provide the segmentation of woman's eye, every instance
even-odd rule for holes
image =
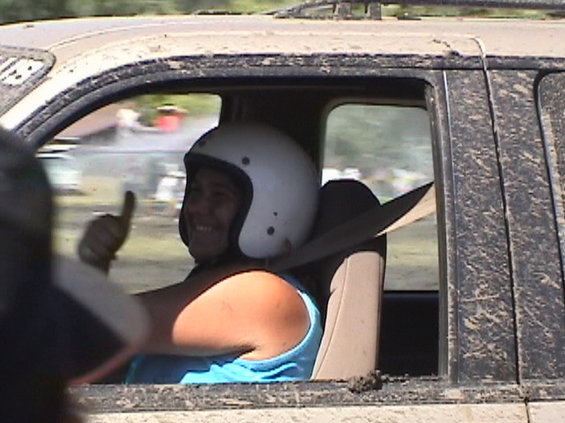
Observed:
[[[234,196],[232,192],[223,190],[219,190],[221,191],[216,191],[213,193],[213,197],[218,201],[230,201],[234,200]]]
[[[228,197],[228,193],[221,191],[217,191],[213,193],[213,197],[216,199],[222,200],[227,198]]]

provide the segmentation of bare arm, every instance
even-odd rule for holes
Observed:
[[[234,274],[233,269],[224,268],[200,273],[183,283],[138,295],[152,316],[153,330],[146,347],[147,352],[152,352],[191,355],[215,355],[227,353],[243,353],[245,358],[258,359],[273,357],[292,348],[304,337],[309,325],[308,313],[300,296],[292,286],[276,275],[261,270],[249,270]]]
[[[144,348],[146,352],[189,355],[214,355],[236,352],[253,359],[272,357],[290,349],[302,339],[308,329],[309,321],[307,310],[296,289],[274,274],[239,264],[234,264],[200,272],[181,283],[138,295],[150,314],[152,326],[150,336]],[[79,245],[79,255],[81,260],[107,272],[116,253],[127,237],[135,202],[133,194],[127,193],[119,216],[105,215],[90,223]]]

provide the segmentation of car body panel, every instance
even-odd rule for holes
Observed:
[[[120,44],[129,40],[160,36],[194,37],[198,42],[184,46],[184,54],[213,53],[300,53],[307,49],[313,52],[327,52],[337,48],[351,52],[361,52],[432,54],[452,50],[448,43],[454,40],[480,40],[487,55],[518,56],[562,57],[565,47],[557,41],[564,24],[560,21],[492,20],[473,18],[424,18],[420,20],[406,21],[389,18],[378,20],[334,20],[274,19],[270,16],[246,15],[242,16],[191,16],[116,18],[88,18],[2,26],[3,45],[55,51],[60,50],[59,54],[64,61],[74,52],[80,51],[80,45],[94,49],[102,45]],[[360,38],[371,41],[381,38],[382,42],[358,44]],[[465,48],[469,43],[453,46],[461,49],[460,54],[469,54]],[[265,43],[254,43],[250,40],[255,36],[261,36]],[[527,36],[527,31],[536,31],[536,39]],[[392,43],[394,39],[403,41],[397,44]],[[167,42],[160,47],[167,48]],[[211,34],[215,37],[205,37]]]
[[[157,418],[150,412],[108,414],[101,416],[90,416],[89,421],[93,423],[151,423],[155,422],[164,423],[171,423],[187,420],[194,422],[219,423],[227,420],[240,423],[251,423],[259,421],[290,421],[299,423],[304,422],[355,421],[382,423],[394,422],[405,423],[418,423],[424,421],[432,421],[442,423],[470,423],[492,421],[499,423],[522,423],[527,421],[527,413],[525,404],[455,404],[451,405],[439,404],[440,405],[385,406],[379,407],[378,413],[370,406],[328,407],[310,407],[287,409],[275,408],[259,409],[247,409],[225,412],[220,411],[176,412],[167,412],[162,414]],[[550,410],[543,408],[535,411],[554,417],[558,410]]]
[[[539,114],[542,125],[542,137],[546,153],[549,178],[551,182],[555,213],[557,218],[557,229],[561,247],[561,251],[565,251],[565,145],[565,99],[559,94],[565,92],[565,72],[546,74],[539,83]],[[563,273],[565,274],[565,262],[562,262]]]
[[[95,423],[134,423],[138,422],[149,423],[155,422],[162,423],[172,423],[185,420],[189,420],[193,422],[223,422],[227,419],[240,423],[264,421],[322,422],[333,421],[369,421],[377,423],[397,422],[402,423],[415,423],[425,420],[443,423],[466,423],[492,421],[503,423],[526,422],[535,423],[548,422],[561,423],[565,422],[565,402],[549,402],[547,403],[532,403],[527,405],[517,404],[483,404],[388,406],[381,406],[377,415],[370,406],[330,407],[283,409],[277,408],[273,409],[253,410],[246,409],[235,412],[231,411],[202,411],[194,412],[178,411],[161,413],[157,419],[154,413],[150,412],[128,413],[110,413],[103,415],[90,415],[89,421]]]
[[[473,380],[480,374],[482,379],[511,380],[515,378],[515,355],[511,275],[506,248],[507,237],[504,225],[505,219],[497,158],[493,147],[494,137],[487,93],[484,89],[484,75],[480,72],[449,71],[445,75],[448,93],[449,116],[467,116],[463,119],[452,120],[449,130],[449,142],[443,149],[446,176],[452,183],[446,189],[445,206],[446,222],[451,221],[446,226],[447,249],[450,253],[447,266],[448,277],[458,281],[457,286],[447,292],[447,306],[450,317],[457,324],[452,326],[447,340],[450,357],[447,361],[453,366],[448,373],[457,375],[457,382]],[[479,265],[483,271],[479,277],[475,270]],[[492,348],[484,349],[485,342],[492,343]],[[481,234],[480,238],[476,236],[478,230]],[[474,301],[463,300],[474,297]],[[475,136],[469,137],[471,131]]]
[[[512,262],[517,326],[518,330],[518,364],[523,379],[555,378],[563,374],[565,346],[562,326],[558,319],[549,324],[546,315],[563,315],[565,311],[562,299],[564,295],[563,283],[554,283],[562,277],[562,266],[556,229],[557,218],[553,206],[554,196],[549,178],[545,148],[539,129],[539,117],[536,113],[534,88],[537,72],[520,72],[512,74],[502,71],[493,71],[492,76],[495,115],[498,123],[501,170],[504,185],[510,243],[509,251]],[[540,297],[548,299],[542,304],[535,300]],[[543,350],[538,349],[543,344]]]
[[[178,421],[192,421],[199,418],[220,419],[247,422],[251,418],[273,421],[329,421],[324,419],[332,416],[338,421],[393,421],[406,422],[421,421],[424,415],[427,421],[448,422],[468,421],[472,422],[497,421],[528,421],[527,408],[535,403],[537,413],[550,413],[563,408],[564,401],[552,401],[534,402],[526,398],[531,392],[514,384],[487,384],[463,387],[453,386],[427,378],[419,380],[398,379],[387,381],[379,391],[352,381],[345,383],[330,382],[266,384],[262,386],[243,384],[184,386],[172,385],[150,386],[93,386],[73,388],[72,392],[80,399],[81,406],[89,410],[89,418],[97,422],[135,422],[142,421],[167,422],[174,418]],[[531,393],[536,396],[536,390],[532,389]]]
[[[531,423],[550,422],[561,423],[565,422],[565,402],[561,401],[549,401],[551,402],[537,403],[532,403],[528,404],[528,408],[529,422]]]
[[[564,23],[521,22],[519,31],[508,22],[490,23],[472,20],[462,22],[441,20],[407,21],[388,20],[380,21],[309,21],[277,19],[268,16],[262,17],[237,16],[233,17],[206,17],[114,19],[92,19],[11,25],[0,28],[2,44],[15,47],[25,46],[50,51],[58,58],[48,80],[43,83],[32,99],[27,99],[0,119],[2,126],[16,128],[23,110],[36,109],[67,87],[112,68],[134,62],[169,58],[171,68],[183,66],[170,57],[193,55],[278,54],[334,54],[340,52],[357,55],[373,54],[388,55],[454,56],[512,56],[563,57],[565,49],[555,38],[564,27]],[[530,28],[536,31],[535,40],[526,36]],[[261,37],[262,43],[256,43],[257,37]]]

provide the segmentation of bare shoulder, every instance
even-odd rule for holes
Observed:
[[[261,270],[254,270],[239,273],[228,278],[216,286],[224,285],[225,292],[234,290],[238,299],[237,309],[250,320],[246,330],[253,335],[255,349],[241,357],[249,359],[262,359],[276,356],[298,344],[305,335],[308,329],[310,321],[307,308],[297,289],[279,275]]]
[[[296,300],[302,305],[302,300],[296,288],[282,277],[274,273],[264,270],[247,270],[233,275],[226,278],[217,286],[227,290],[235,289],[242,294],[244,293],[250,297],[260,299],[263,304],[273,301],[279,303],[284,300],[288,305],[292,305]]]
[[[269,321],[272,328],[274,321],[280,321],[287,325],[290,320],[298,319],[302,322],[308,315],[306,306],[298,290],[282,277],[274,273],[263,270],[247,270],[229,276],[213,287],[217,295],[221,296],[224,301],[230,301],[233,307],[238,309],[248,316],[256,316],[258,320],[264,320]]]

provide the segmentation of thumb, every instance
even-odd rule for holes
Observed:
[[[131,219],[133,215],[133,212],[135,208],[136,198],[134,192],[127,190],[124,196],[124,200],[120,214],[118,217],[118,219],[123,226],[129,227]]]

